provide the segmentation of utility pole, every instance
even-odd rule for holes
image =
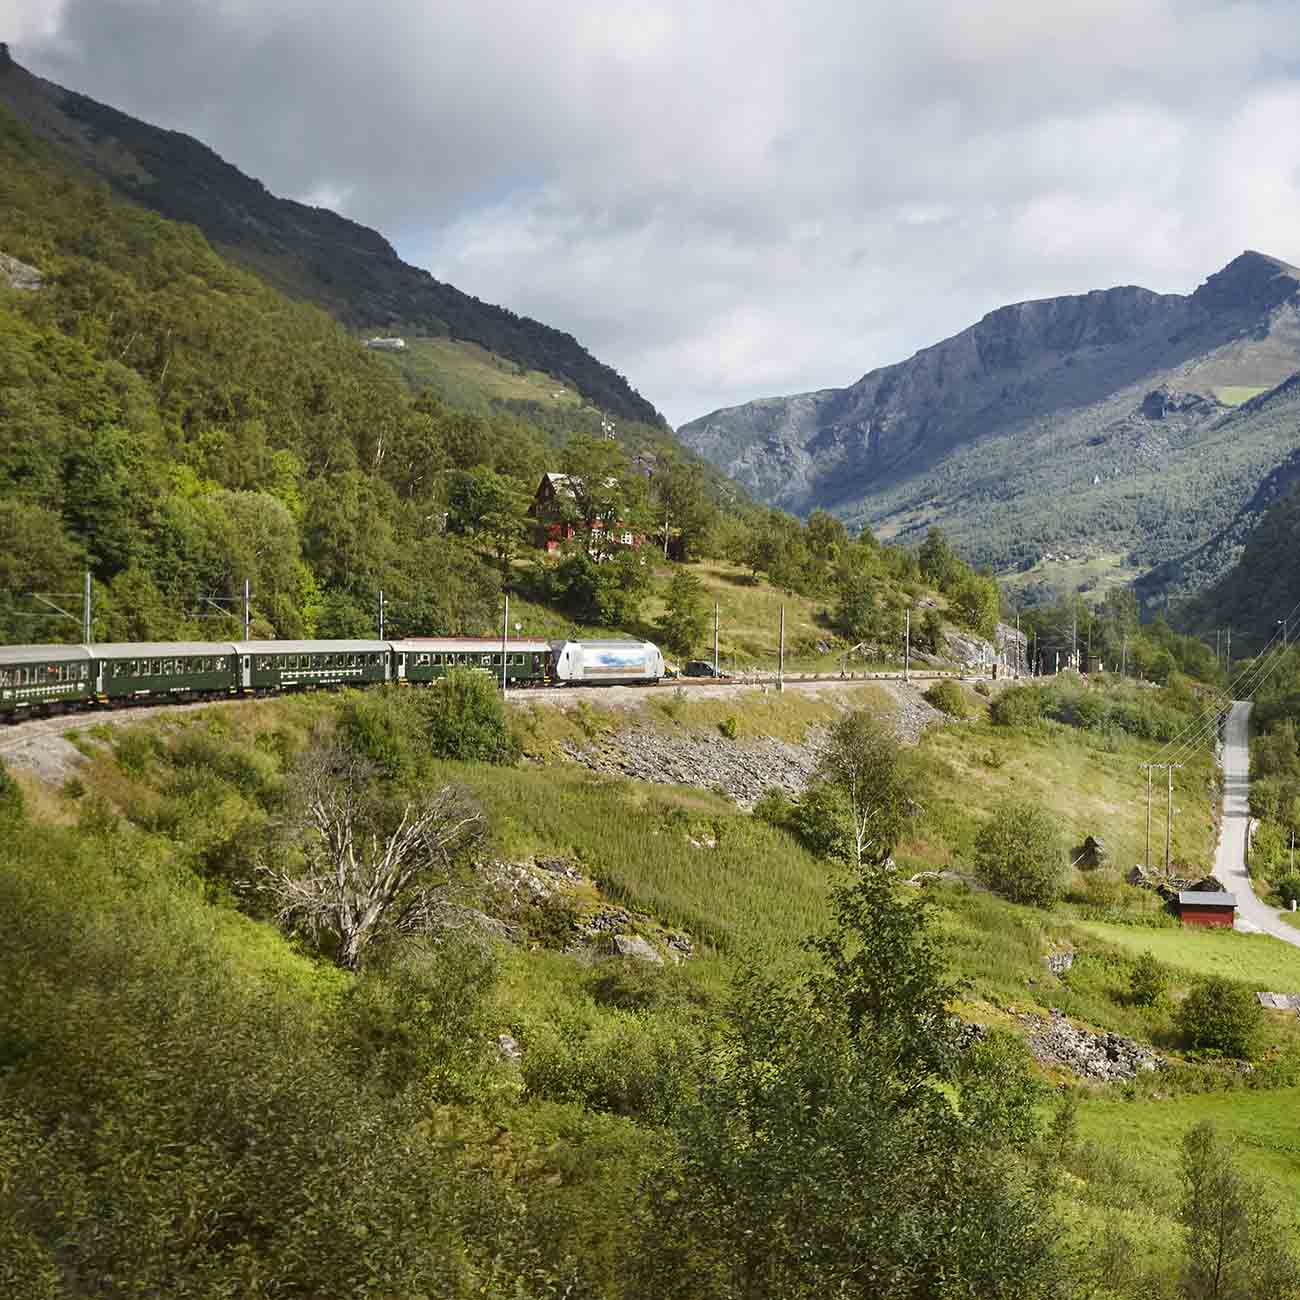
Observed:
[[[905,666],[904,677],[905,683],[910,681],[910,609],[905,610]]]
[[[1231,636],[1232,630],[1230,626],[1227,629],[1227,640],[1225,656],[1225,672],[1231,677]]]
[[[1122,638],[1122,649],[1121,672],[1121,677],[1126,676],[1127,640],[1127,634],[1125,633]]]
[[[715,602],[714,615],[714,645],[713,666],[715,679],[718,675],[719,669],[719,604]]]
[[[246,643],[250,638],[250,623],[251,599],[250,580],[246,578],[243,585],[243,639]]]
[[[380,589],[378,595],[378,639],[382,641],[385,639],[385,605],[383,589]]]
[[[1017,607],[1016,616],[1016,630],[1015,653],[1016,662],[1015,675],[1016,679],[1020,679],[1024,656],[1022,649],[1022,644],[1020,632],[1020,611]]]
[[[1282,629],[1282,646],[1284,650],[1287,647],[1288,641],[1288,619],[1284,618],[1275,621]]]
[[[91,640],[92,618],[92,584],[91,574],[88,569],[84,574],[83,597],[83,644],[90,644]]]
[[[785,617],[784,604],[780,608],[779,641],[778,677],[778,692],[784,692],[784,652],[785,630]]]
[[[1155,763],[1141,765],[1147,774],[1146,866],[1150,868],[1152,808],[1152,782],[1151,773],[1153,769],[1162,769],[1167,771],[1167,814],[1165,868],[1167,876],[1171,869],[1172,836],[1173,822],[1173,770],[1182,768],[1183,764],[1177,763]]]
[[[508,591],[505,596],[504,612],[502,630],[501,683],[501,688],[504,696],[507,689],[507,674],[506,670],[508,651],[509,605]]]
[[[1216,658],[1216,665],[1222,667],[1222,657],[1220,640],[1221,636],[1221,630],[1216,627],[1216,646],[1215,650]]]
[[[1072,641],[1071,664],[1077,671],[1078,668],[1077,623],[1077,592],[1072,605]]]

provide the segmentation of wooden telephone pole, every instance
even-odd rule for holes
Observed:
[[[1166,875],[1170,874],[1171,864],[1173,821],[1173,770],[1182,768],[1183,764],[1177,763],[1153,763],[1140,765],[1147,774],[1146,858],[1146,866],[1150,870],[1151,860],[1152,788],[1151,773],[1153,769],[1162,769],[1167,771],[1167,803],[1165,869]]]

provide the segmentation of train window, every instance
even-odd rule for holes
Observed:
[[[13,683],[11,669],[0,670],[0,687],[11,687]]]
[[[161,660],[153,660],[151,663],[151,673],[154,675],[161,675],[162,671]]]

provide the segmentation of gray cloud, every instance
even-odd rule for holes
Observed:
[[[1020,0],[922,0],[907,7],[860,0],[711,0],[553,0],[545,6],[494,0],[392,0],[384,7],[342,0],[0,0],[0,19],[19,59],[38,72],[155,122],[194,133],[277,192],[326,202],[390,235],[405,257],[466,290],[565,328],[621,371],[676,422],[749,397],[841,384],[955,331],[1002,302],[1129,282],[1183,292],[1247,245],[1300,260],[1293,219],[1300,197],[1300,35],[1290,0],[1077,0],[1068,7],[1024,5]]]

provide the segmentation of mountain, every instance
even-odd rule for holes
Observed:
[[[1300,631],[1300,620],[1294,612],[1300,603],[1300,571],[1295,561],[1300,551],[1300,453],[1289,461],[1289,487],[1266,508],[1246,537],[1237,562],[1216,581],[1175,612],[1175,621],[1186,630],[1204,635],[1216,628],[1232,628],[1234,649],[1243,654],[1256,652],[1275,634],[1279,619],[1289,615],[1289,638],[1294,641]]]
[[[402,261],[381,234],[326,209],[279,198],[191,136],[158,128],[29,73],[12,59],[7,46],[0,43],[0,104],[85,170],[103,179],[118,193],[170,219],[192,223],[223,253],[289,294],[322,305],[351,329],[409,333],[470,342],[530,370],[544,372],[571,386],[602,411],[621,419],[662,426],[663,418],[618,372],[591,356],[571,335],[471,296]]]
[[[999,308],[973,326],[903,362],[871,371],[850,387],[764,400],[716,412],[681,427],[679,438],[766,501],[803,514],[821,506],[886,538],[916,536],[934,523],[943,526],[964,555],[1003,571],[1028,569],[1060,554],[1091,557],[1094,575],[1144,568],[1185,555],[1228,527],[1267,477],[1300,442],[1296,423],[1260,398],[1300,370],[1300,270],[1278,259],[1248,250],[1187,296],[1127,286]]]

